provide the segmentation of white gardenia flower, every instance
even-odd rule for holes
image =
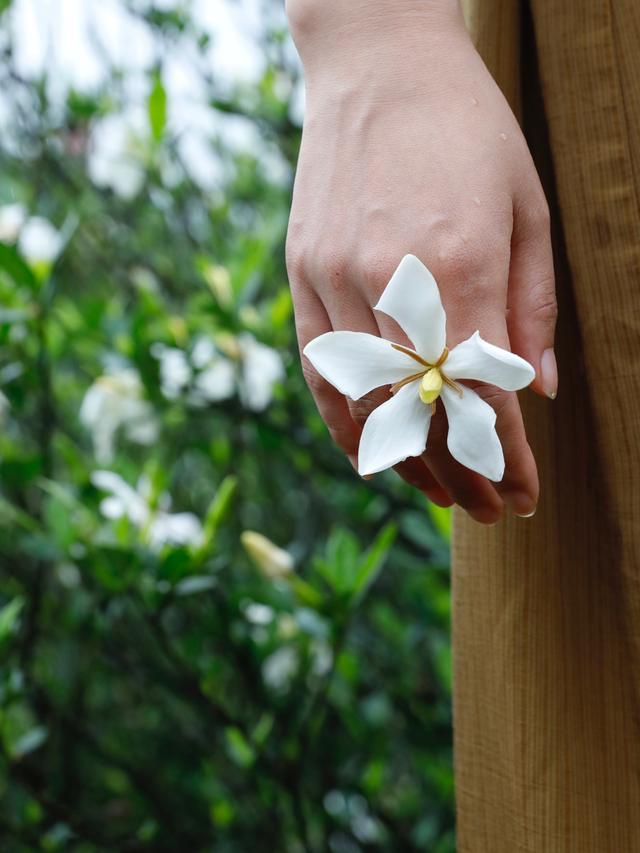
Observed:
[[[192,370],[186,354],[183,350],[173,347],[169,347],[161,343],[152,344],[151,351],[152,355],[159,360],[161,391],[166,398],[172,400],[178,399],[181,394],[191,381],[192,375]]]
[[[17,240],[21,230],[27,218],[27,212],[25,207],[19,203],[13,203],[0,206],[0,241],[7,244],[14,244]]]
[[[11,407],[8,399],[4,393],[0,390],[0,426],[2,426],[6,421],[8,417]]]
[[[171,513],[159,510],[154,517],[149,528],[148,536],[151,547],[161,547],[165,544],[191,546],[197,547],[202,544],[204,537],[202,525],[197,516],[190,512]]]
[[[436,281],[427,268],[414,255],[405,255],[374,308],[394,318],[412,343],[414,350],[362,332],[339,331],[326,333],[308,343],[303,351],[320,375],[342,393],[354,400],[359,399],[377,387],[391,385],[392,396],[369,415],[361,435],[358,458],[358,472],[364,476],[389,468],[407,458],[420,455],[425,450],[431,418],[437,399],[441,399],[447,415],[449,452],[458,462],[493,481],[500,481],[504,473],[504,456],[495,428],[496,412],[476,393],[458,380],[476,380],[510,391],[522,389],[533,381],[536,373],[530,364],[518,356],[483,340],[478,331],[449,351],[446,346],[446,317]]]
[[[242,333],[238,338],[241,366],[241,374],[239,382],[239,388],[240,398],[244,406],[252,411],[263,411],[272,400],[274,387],[284,376],[284,368],[281,356],[276,350],[261,343],[251,333]]]
[[[143,533],[151,548],[160,549],[164,544],[199,546],[202,542],[204,537],[202,524],[196,515],[188,512],[170,513],[171,499],[167,492],[160,495],[155,508],[150,505],[151,491],[149,482],[145,477],[141,477],[135,490],[116,473],[105,470],[96,470],[91,476],[91,481],[95,487],[109,494],[100,504],[100,511],[105,518],[113,520],[125,517]]]
[[[113,459],[116,434],[120,429],[127,439],[137,444],[150,445],[154,443],[158,434],[158,422],[152,406],[144,397],[143,386],[136,369],[126,367],[99,377],[90,387],[86,393],[79,412],[80,421],[91,432],[96,458],[102,463],[108,463]]]
[[[192,362],[200,370],[194,380],[190,401],[198,406],[206,402],[217,402],[229,398],[237,391],[244,406],[252,411],[263,411],[272,400],[275,384],[284,377],[284,368],[281,356],[276,350],[260,342],[250,333],[244,332],[236,337],[231,335],[219,335],[216,340],[218,348],[208,338],[199,338],[193,347]],[[226,354],[221,354],[220,349]]]
[[[45,263],[50,264],[56,259],[63,247],[63,238],[59,231],[45,218],[39,216],[35,216],[28,219],[22,228],[20,234],[18,244],[21,254],[32,264]]]
[[[140,136],[144,119],[142,115],[131,115],[113,114],[105,117],[94,123],[91,132],[88,159],[88,173],[95,186],[111,189],[117,195],[126,200],[134,198],[140,191],[144,183],[145,169],[140,157],[140,145],[136,140]]]
[[[192,353],[192,362],[199,371],[195,378],[193,390],[190,396],[190,402],[195,405],[200,406],[210,402],[219,402],[233,396],[236,388],[236,371],[233,362],[219,353],[214,344],[209,338],[201,337],[195,343]]]
[[[299,670],[299,656],[296,649],[289,646],[282,646],[265,659],[262,665],[262,675],[265,682],[268,686],[274,690],[279,691],[286,689]]]

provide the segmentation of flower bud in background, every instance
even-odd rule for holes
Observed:
[[[286,550],[280,548],[263,535],[253,531],[244,531],[241,535],[241,542],[247,553],[261,574],[272,580],[284,578],[292,572],[294,567],[294,560]]]

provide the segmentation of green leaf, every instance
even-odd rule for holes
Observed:
[[[349,601],[350,606],[356,606],[363,598],[369,588],[379,574],[396,535],[396,526],[391,524],[386,526],[378,535],[368,550],[363,555],[358,539],[349,531],[343,528],[336,528],[332,532],[327,543],[325,558],[315,560],[314,567],[338,596]]]
[[[440,507],[430,502],[428,504],[429,513],[437,530],[448,542],[451,538],[452,516],[451,508],[446,508]]]
[[[360,561],[352,590],[352,605],[355,606],[360,603],[380,573],[395,539],[397,531],[395,524],[389,524],[380,532],[362,560]]]
[[[26,285],[34,291],[39,290],[39,284],[38,280],[31,269],[20,256],[15,248],[4,244],[0,243],[0,269],[4,270],[18,286]]]
[[[157,143],[161,140],[166,126],[167,114],[167,95],[161,79],[160,73],[156,71],[153,76],[153,83],[148,102],[148,110],[150,125],[153,137]]]
[[[0,642],[2,642],[7,638],[15,633],[19,626],[19,617],[25,603],[23,597],[17,596],[5,605],[0,611]]]
[[[223,479],[210,504],[206,513],[203,527],[204,531],[203,542],[197,551],[196,558],[202,559],[210,553],[220,526],[230,508],[237,486],[237,478],[231,474]]]
[[[360,553],[360,544],[355,536],[349,531],[341,527],[333,529],[327,541],[324,558],[316,559],[314,566],[335,593],[339,595],[349,594],[352,590],[357,572]]]
[[[248,768],[255,762],[255,752],[253,748],[239,729],[235,727],[227,727],[225,730],[227,749],[230,759],[237,765],[243,768]]]
[[[303,603],[313,608],[320,608],[324,602],[324,598],[320,592],[303,579],[296,575],[290,575],[288,582],[299,600]]]

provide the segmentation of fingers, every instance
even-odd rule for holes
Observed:
[[[437,481],[426,465],[422,458],[410,458],[394,466],[394,470],[409,484],[423,492],[432,503],[444,508],[452,506],[454,501]]]
[[[494,386],[477,384],[474,389],[496,412],[496,429],[503,449],[505,460],[505,472],[502,480],[495,484],[495,489],[509,509],[519,516],[528,517],[535,512],[539,495],[539,483],[537,469],[531,449],[527,441],[519,402],[515,393],[502,391]]]
[[[531,193],[515,207],[511,263],[509,279],[507,320],[509,336],[513,350],[532,364],[537,373],[532,388],[538,393],[553,399],[557,395],[558,376],[554,350],[554,340],[557,311],[552,249],[548,207],[540,189],[535,202],[531,203]]]
[[[503,502],[492,484],[485,478],[461,465],[450,454],[447,447],[447,423],[441,401],[437,406],[436,414],[432,419],[426,450],[423,457],[429,469],[457,505],[461,506],[474,520],[484,524],[495,524],[500,518],[503,511]]]
[[[332,329],[329,318],[321,301],[313,291],[300,286],[292,291],[295,310],[296,327],[304,377],[311,392],[319,412],[328,429],[333,440],[344,452],[353,466],[357,471],[357,458],[360,430],[351,417],[345,398],[316,372],[307,358],[301,352],[310,340]]]

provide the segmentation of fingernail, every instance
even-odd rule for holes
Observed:
[[[557,364],[555,354],[553,348],[548,348],[542,354],[540,367],[541,373],[541,382],[544,393],[551,399],[555,399],[557,395],[558,383],[558,375]]]
[[[537,507],[530,512],[525,514],[521,514],[515,513],[515,515],[521,518],[530,518],[534,516],[536,512],[537,508]]]
[[[502,496],[505,502],[516,516],[526,518],[532,517],[535,514],[537,506],[533,504],[531,496],[524,492],[514,492]]]

